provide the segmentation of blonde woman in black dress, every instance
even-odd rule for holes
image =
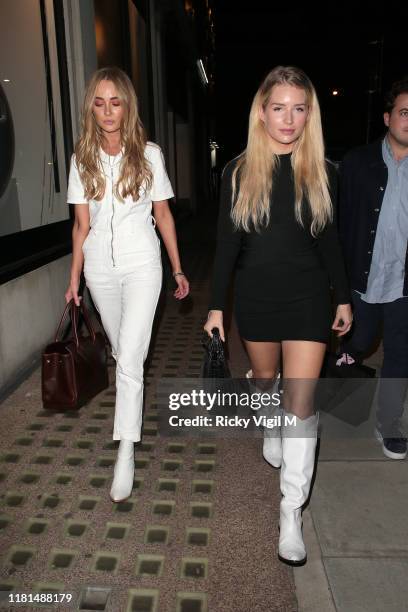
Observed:
[[[223,173],[212,296],[208,318],[204,328],[211,337],[213,328],[218,327],[224,341],[223,313],[229,284],[235,268],[234,310],[239,332],[245,344],[252,367],[253,379],[275,381],[280,368],[287,384],[283,404],[283,416],[296,415],[296,427],[282,426],[281,437],[264,440],[264,456],[277,468],[281,463],[281,490],[279,559],[292,565],[300,565],[306,562],[306,552],[302,536],[301,509],[308,496],[314,465],[318,418],[313,405],[314,386],[319,376],[331,328],[341,336],[349,331],[352,321],[349,290],[338,240],[335,220],[336,170],[325,158],[320,111],[315,89],[306,74],[298,68],[278,66],[268,74],[255,96],[250,113],[247,148],[240,156],[228,163]],[[330,292],[333,287],[336,310],[333,322]]]

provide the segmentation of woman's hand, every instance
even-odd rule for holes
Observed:
[[[73,280],[71,277],[70,283],[67,290],[65,294],[66,303],[68,303],[73,298],[75,303],[78,307],[80,304],[80,299],[82,299],[81,296],[78,296],[79,284],[80,284],[79,279],[74,278]]]
[[[338,332],[337,335],[342,336],[349,332],[352,324],[353,318],[352,312],[350,304],[338,304],[336,312],[336,316],[332,326],[332,329]]]
[[[189,293],[189,283],[187,278],[185,275],[177,274],[174,278],[178,286],[176,290],[175,290],[173,294],[176,299],[182,299],[186,297]]]
[[[204,329],[211,338],[213,337],[212,331],[214,328],[218,328],[220,335],[222,341],[225,342],[225,337],[223,323],[223,310],[210,310],[208,314],[207,322],[204,326]]]

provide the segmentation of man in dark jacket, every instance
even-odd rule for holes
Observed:
[[[408,378],[408,127],[408,77],[393,84],[386,101],[384,121],[388,129],[384,139],[374,143],[351,151],[345,156],[341,169],[339,215],[340,235],[352,290],[354,313],[354,326],[349,338],[344,343],[342,349],[358,360],[370,349],[382,328],[384,356],[378,393],[378,404],[376,436],[382,443],[384,455],[393,459],[404,459],[407,454],[407,440],[400,429]]]

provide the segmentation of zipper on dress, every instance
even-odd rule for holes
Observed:
[[[113,165],[110,166],[111,170],[111,196],[112,206],[111,227],[111,251],[112,263],[115,268],[114,254],[113,251],[113,229],[114,209],[114,197],[113,176]]]

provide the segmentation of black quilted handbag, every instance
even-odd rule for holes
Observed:
[[[202,378],[231,378],[231,374],[227,362],[224,351],[223,343],[220,337],[218,328],[212,329],[213,337],[203,342],[205,352],[202,369]]]

